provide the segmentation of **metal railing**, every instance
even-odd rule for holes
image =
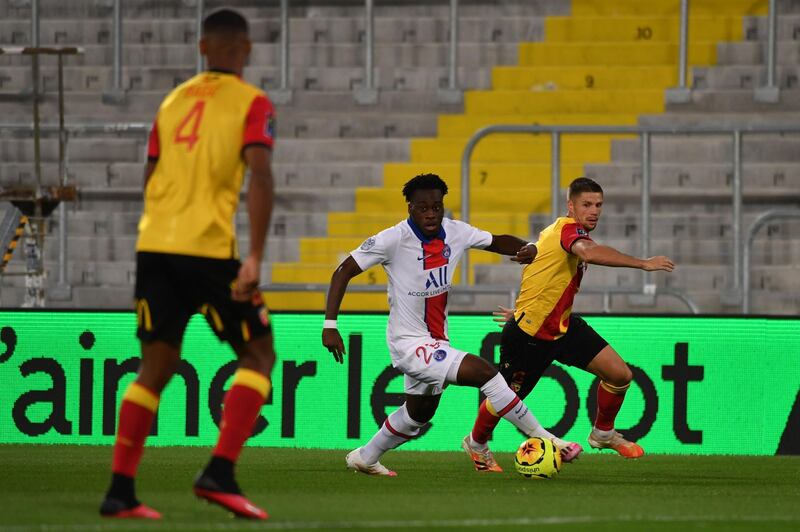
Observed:
[[[375,34],[374,27],[374,0],[364,0],[365,33],[363,42],[364,50],[364,81],[362,86],[354,89],[354,97],[358,103],[367,105],[377,103],[379,92],[374,79]],[[122,29],[122,0],[113,0],[112,8],[113,28],[113,52],[112,85],[105,95],[104,100],[108,103],[122,103],[125,99],[125,90],[122,85],[123,52]],[[280,0],[280,81],[274,100],[282,104],[289,103],[292,98],[292,89],[290,77],[290,33],[289,0]],[[449,0],[448,78],[447,89],[440,92],[441,99],[446,102],[461,101],[461,92],[458,81],[458,23],[459,17],[458,0]],[[194,0],[196,35],[198,39],[202,32],[202,23],[205,12],[205,0]],[[34,34],[38,38],[39,13],[37,0],[32,0],[31,24],[36,30]],[[194,68],[199,74],[204,68],[203,58],[198,49]]]
[[[776,82],[776,68],[775,70],[777,51],[777,4],[776,0],[769,0],[768,29],[767,56],[767,77],[765,85],[757,88],[754,93],[754,100],[767,103],[777,103],[780,99],[780,92]]]
[[[512,309],[515,305],[518,293],[518,287],[483,285],[453,285],[450,290],[455,294],[465,294],[469,295],[484,294],[499,294],[508,296],[508,304]],[[271,292],[319,292],[326,293],[329,288],[329,284],[311,283],[265,283],[259,287],[262,291]],[[610,297],[615,294],[639,294],[637,290],[629,288],[611,287],[609,288],[582,288],[580,292],[584,294],[590,294],[603,295],[603,313],[611,313]],[[374,293],[382,293],[387,291],[387,284],[352,284],[347,287],[349,292]],[[661,294],[674,297],[686,305],[691,314],[700,314],[698,306],[688,297],[683,293],[666,288]]]
[[[565,134],[631,134],[640,136],[641,162],[642,171],[640,252],[648,257],[650,248],[651,206],[651,164],[650,141],[652,135],[730,135],[733,143],[733,171],[731,199],[733,218],[733,285],[730,290],[732,300],[741,300],[742,274],[742,135],[750,134],[800,133],[800,125],[749,125],[722,127],[712,126],[555,126],[525,125],[493,125],[481,129],[470,137],[463,151],[461,162],[461,219],[468,223],[470,218],[470,179],[472,154],[481,140],[495,134],[520,134],[549,135],[551,139],[551,215],[554,219],[560,210],[560,199],[562,195],[560,170],[561,160],[561,136]],[[467,285],[470,259],[466,253],[462,258],[461,283]],[[652,294],[656,287],[650,283],[647,272],[642,273],[642,294]]]
[[[742,311],[745,315],[751,313],[751,296],[750,292],[751,272],[751,263],[752,247],[755,236],[760,229],[769,222],[778,219],[800,219],[800,210],[796,210],[775,209],[763,213],[757,217],[749,228],[746,243],[744,249],[743,288]]]
[[[679,83],[677,87],[667,90],[667,101],[678,103],[687,102],[691,99],[691,89],[688,85],[689,21],[689,0],[680,0],[678,68]],[[780,91],[776,81],[777,35],[777,22],[778,12],[776,0],[769,0],[767,48],[767,74],[766,85],[755,88],[754,97],[755,101],[775,103],[779,101]],[[458,0],[450,0],[449,21],[448,80],[447,89],[440,92],[444,101],[452,101],[462,96],[458,81],[458,31],[459,21]],[[364,87],[356,90],[356,98],[368,103],[378,100],[374,83],[374,19],[373,10],[374,0],[364,0],[366,26]],[[105,99],[110,103],[124,101],[124,90],[121,85],[122,59],[122,0],[113,0],[114,44],[112,79],[112,86]],[[289,56],[290,44],[289,33],[288,0],[280,0],[281,39],[280,43],[281,71],[279,100],[287,102],[291,100],[291,84],[289,78]],[[38,0],[31,0],[31,46],[38,46],[40,17]],[[196,9],[196,35],[200,37],[204,10],[204,0],[194,0]],[[195,67],[198,72],[203,69],[203,59],[198,50]]]

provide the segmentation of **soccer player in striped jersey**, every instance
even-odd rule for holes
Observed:
[[[199,46],[210,68],[175,88],[161,103],[150,137],[144,189],[144,211],[139,224],[135,297],[142,356],[138,374],[123,396],[113,454],[112,481],[99,512],[106,517],[158,519],[161,514],[137,500],[133,481],[158,407],[160,394],[179,366],[182,338],[191,315],[202,312],[216,335],[231,345],[239,362],[223,404],[219,437],[210,461],[194,482],[194,494],[245,518],[265,519],[267,514],[244,497],[235,479],[234,466],[271,388],[270,376],[275,360],[269,316],[258,289],[261,262],[272,209],[273,185],[271,166],[274,109],[264,92],[240,79],[251,48],[246,20],[234,11],[222,9],[205,17]],[[241,264],[238,259],[234,221],[246,165],[250,170],[247,198],[250,232],[250,252]]]
[[[643,259],[623,254],[612,247],[596,244],[588,234],[597,227],[603,204],[603,191],[598,183],[582,176],[569,185],[567,216],[559,218],[540,233],[535,259],[523,269],[520,291],[514,310],[501,308],[499,321],[504,323],[501,341],[500,374],[522,399],[530,393],[546,369],[554,360],[592,373],[601,379],[597,392],[597,410],[593,428],[587,440],[593,448],[612,449],[626,458],[637,458],[645,454],[641,446],[627,440],[614,429],[614,422],[632,378],[631,370],[616,351],[585,321],[571,312],[574,298],[588,264],[672,272],[674,263],[664,255]],[[477,450],[488,449],[487,443],[499,419],[496,405],[488,398],[481,404],[476,422],[469,438],[472,448]]]
[[[438,175],[424,174],[411,179],[402,190],[408,205],[408,218],[366,240],[346,258],[334,272],[328,293],[322,343],[341,364],[345,353],[343,340],[337,328],[336,320],[349,280],[371,267],[380,264],[389,276],[388,292],[390,311],[387,329],[387,341],[393,366],[404,374],[405,403],[388,417],[371,441],[347,454],[346,463],[349,468],[366,474],[395,476],[378,461],[384,453],[415,437],[434,415],[444,388],[449,384],[477,387],[492,401],[498,414],[511,422],[525,434],[554,439],[566,461],[571,461],[580,451],[580,446],[559,439],[545,430],[489,362],[451,346],[447,328],[448,294],[456,266],[461,256],[472,247],[516,258],[516,254],[527,242],[513,236],[491,234],[460,221],[444,218],[443,198],[448,187]],[[477,451],[471,454],[477,468],[488,471],[501,471],[492,455]]]

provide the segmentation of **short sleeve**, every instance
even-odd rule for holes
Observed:
[[[384,230],[377,234],[366,239],[359,247],[354,250],[350,254],[362,270],[365,271],[371,267],[378,264],[384,264],[390,261],[393,255],[399,241],[399,231],[395,226]]]
[[[251,145],[262,145],[272,149],[274,143],[275,129],[275,113],[272,104],[266,96],[262,94],[254,98],[247,114],[242,147],[244,148]]]
[[[589,236],[588,231],[576,223],[569,223],[571,224],[566,224],[562,227],[560,240],[562,248],[569,253],[571,253],[571,249],[573,245],[577,240],[583,239],[592,240]]]
[[[148,143],[147,156],[149,161],[155,161],[159,159],[160,153],[159,136],[158,131],[157,118],[153,123],[149,136]]]
[[[475,227],[459,220],[452,220],[453,225],[463,236],[466,242],[465,248],[471,248],[484,249],[492,244],[493,238],[493,234]]]

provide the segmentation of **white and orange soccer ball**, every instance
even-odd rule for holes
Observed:
[[[546,479],[552,478],[559,473],[561,466],[561,457],[560,453],[551,440],[537,437],[533,437],[526,440],[520,445],[515,455],[515,467],[517,472],[525,478]]]

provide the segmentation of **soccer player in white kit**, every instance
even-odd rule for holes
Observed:
[[[387,329],[387,341],[393,366],[404,374],[405,403],[388,417],[382,426],[367,444],[352,451],[345,457],[348,468],[368,474],[393,476],[397,474],[380,464],[379,459],[384,453],[415,437],[434,415],[444,388],[449,384],[478,387],[496,408],[499,416],[508,419],[526,435],[553,439],[565,461],[573,461],[583,449],[577,444],[564,441],[545,430],[492,364],[482,358],[451,347],[447,332],[448,293],[456,266],[462,254],[472,247],[510,256],[517,262],[531,262],[536,252],[535,246],[511,235],[493,235],[463,222],[444,218],[443,196],[447,193],[447,184],[436,174],[423,174],[411,179],[402,190],[408,204],[408,218],[368,239],[345,259],[333,274],[328,293],[322,341],[338,363],[343,361],[344,343],[336,327],[336,319],[349,279],[380,263],[388,274],[388,295],[390,310]],[[480,471],[501,471],[489,450],[477,451],[466,440],[463,445]]]

